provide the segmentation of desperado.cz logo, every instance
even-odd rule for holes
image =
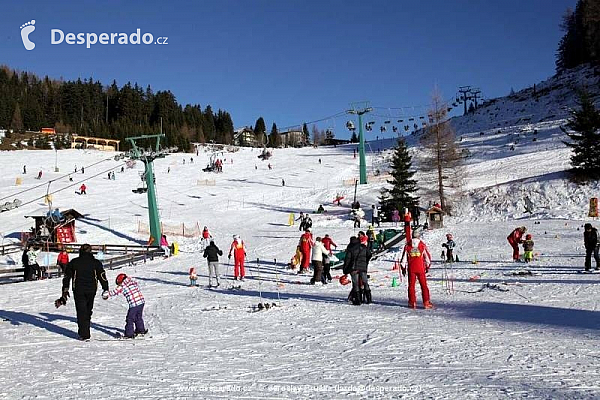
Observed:
[[[93,45],[97,44],[104,45],[138,45],[142,44],[147,45],[168,45],[168,37],[158,37],[155,41],[153,33],[142,33],[139,27],[136,32],[128,34],[126,33],[87,33],[83,32],[79,33],[65,33],[59,29],[51,29],[51,44],[54,45],[65,43],[69,45],[81,45],[85,44],[88,49]]]
[[[65,34],[61,29],[51,29],[51,45],[58,45],[63,44],[72,45],[85,45],[88,49],[97,44],[104,45],[168,45],[168,37],[162,36],[155,38],[152,33],[142,33],[139,27],[135,32],[131,33],[102,33],[98,34],[91,32],[87,32],[73,33],[69,32]],[[36,44],[28,37],[35,29],[35,20],[32,20],[20,26],[22,42],[26,50],[33,50]]]

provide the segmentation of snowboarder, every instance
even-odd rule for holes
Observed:
[[[442,244],[442,247],[446,248],[446,262],[454,262],[453,251],[454,247],[456,246],[454,241],[453,240],[453,235],[449,233],[446,236],[447,242]]]
[[[519,244],[523,243],[522,238],[526,231],[526,227],[522,226],[523,227],[518,227],[511,232],[511,234],[506,238],[513,249],[513,261],[520,261],[519,248]]]
[[[311,250],[314,245],[311,232],[309,228],[305,228],[304,232],[300,239],[299,245],[302,253],[302,259],[301,266],[298,273],[301,274],[307,272],[309,267]]]
[[[346,250],[343,269],[344,274],[350,274],[352,282],[352,290],[350,298],[354,305],[360,305],[364,299],[367,304],[372,302],[371,291],[368,282],[368,275],[367,277],[368,265],[372,254],[366,245],[360,243],[359,237],[351,237],[350,242]],[[363,288],[361,291],[361,285],[362,284]]]
[[[127,301],[129,306],[126,318],[125,332],[124,336],[127,338],[133,338],[138,335],[143,335],[148,333],[148,329],[145,329],[143,318],[143,312],[145,301],[137,282],[129,277],[125,274],[121,273],[116,278],[115,282],[117,286],[114,290],[102,293],[102,298],[105,300],[123,293]]]
[[[230,251],[228,257],[230,261],[233,253],[234,259],[234,280],[238,280],[244,281],[245,275],[245,271],[244,262],[246,255],[246,250],[244,242],[241,239],[239,235],[234,235],[233,238],[234,239],[230,247]]]
[[[104,269],[102,263],[93,257],[91,245],[87,244],[82,245],[79,251],[79,256],[69,262],[65,270],[65,274],[62,284],[62,296],[54,302],[57,308],[65,304],[69,296],[69,287],[72,281],[73,295],[77,314],[78,334],[80,340],[88,340],[90,337],[90,327],[92,311],[98,282],[101,284],[103,291],[103,296],[107,296],[109,288]]]
[[[529,262],[533,261],[533,253],[534,243],[532,239],[532,235],[531,234],[527,234],[524,241],[523,240],[524,260],[525,262]]]
[[[66,272],[65,271],[67,265],[69,261],[69,257],[67,251],[64,249],[62,249],[59,254],[57,258],[58,275],[59,277]]]
[[[79,193],[77,194],[84,195],[86,194],[86,190],[87,188],[85,184],[82,184],[79,189]]]
[[[421,289],[424,308],[428,309],[434,307],[430,300],[430,295],[427,283],[426,274],[430,268],[431,256],[425,242],[420,239],[420,233],[417,231],[412,231],[412,240],[408,239],[404,248],[401,260],[402,275],[406,275],[408,271],[408,304],[409,308],[416,308],[416,295],[415,291],[416,281],[419,281]]]
[[[332,278],[330,272],[332,262],[331,257],[326,257],[323,261],[323,269],[322,282],[331,282]],[[333,241],[327,233],[322,240],[323,245],[328,251],[331,256],[332,252],[332,247],[335,247],[337,250],[337,245]]]
[[[316,282],[320,282],[324,284],[328,283],[322,279],[323,271],[323,257],[327,257],[331,253],[323,245],[321,237],[317,237],[313,246],[312,251],[313,276],[310,281],[310,284],[314,285]]]
[[[171,253],[169,245],[167,239],[166,235],[162,234],[164,235],[161,235],[160,243],[160,247],[163,249],[164,253],[164,257],[166,258],[170,257]]]
[[[208,272],[209,287],[212,287],[212,276],[214,275],[216,282],[216,288],[220,285],[219,265],[219,261],[218,256],[222,256],[223,252],[218,248],[213,240],[211,240],[209,245],[204,251],[203,257],[207,258],[209,274]]]
[[[591,272],[591,258],[593,253],[596,264],[595,270],[598,271],[600,270],[600,255],[599,257],[600,244],[598,241],[598,236],[597,229],[593,227],[589,222],[584,225],[584,243],[586,252],[585,263],[585,272]]]

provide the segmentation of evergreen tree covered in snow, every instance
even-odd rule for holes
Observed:
[[[567,129],[560,127],[570,138],[572,142],[564,142],[567,146],[573,149],[573,153],[571,157],[571,162],[577,177],[585,178],[600,179],[600,111],[596,109],[590,96],[586,91],[581,91],[579,98],[579,102],[580,109],[573,110],[571,117],[566,125]]]
[[[387,181],[392,187],[383,189],[381,193],[380,201],[384,215],[389,215],[395,209],[401,212],[405,208],[411,209],[418,204],[419,199],[415,194],[417,190],[417,181],[412,179],[416,172],[412,170],[412,158],[408,151],[408,149],[404,139],[399,138],[392,161],[390,173],[393,179]]]

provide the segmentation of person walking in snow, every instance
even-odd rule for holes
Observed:
[[[64,274],[66,267],[69,261],[69,257],[67,251],[64,249],[62,249],[59,254],[57,258],[58,275],[60,278],[61,274]]]
[[[523,242],[522,238],[526,231],[526,227],[522,226],[523,227],[518,227],[511,232],[511,234],[506,238],[513,249],[513,261],[520,261],[519,249],[519,245]]]
[[[374,227],[376,223],[378,228],[379,226],[380,228],[380,224],[379,211],[376,205],[372,205],[372,218],[371,223]]]
[[[529,262],[533,261],[533,253],[534,243],[532,239],[532,235],[531,234],[527,234],[523,243],[524,256],[523,257],[525,262]]]
[[[312,258],[313,272],[313,276],[310,281],[310,284],[314,285],[316,282],[320,282],[324,284],[328,283],[322,279],[323,271],[323,259],[329,255],[330,255],[330,251],[327,250],[323,244],[321,237],[317,237],[314,245],[312,249]]]
[[[203,257],[207,258],[209,274],[208,272],[209,287],[212,287],[212,277],[214,276],[216,280],[216,287],[219,287],[220,283],[219,266],[219,261],[218,257],[223,255],[223,251],[218,248],[213,240],[211,240],[209,245],[204,251]]]
[[[325,282],[331,282],[332,278],[330,272],[332,262],[330,257],[325,257],[323,261],[323,271],[322,280],[325,284]],[[335,247],[337,250],[337,245],[335,243],[327,233],[322,240],[323,245],[328,251],[331,256],[332,252],[332,247]]]
[[[453,251],[454,247],[456,246],[454,241],[453,240],[453,235],[449,233],[446,235],[447,241],[447,242],[442,244],[442,247],[446,248],[446,262],[454,262]]]
[[[244,281],[245,275],[245,270],[244,263],[246,255],[246,248],[244,243],[241,239],[239,235],[234,235],[233,238],[234,239],[230,247],[228,258],[231,259],[232,255],[234,256],[234,280],[238,280]]]
[[[311,232],[309,228],[305,228],[305,230],[300,239],[299,243],[302,254],[302,259],[300,268],[298,273],[302,274],[308,271],[310,262],[311,250],[314,244]]]
[[[417,231],[412,231],[412,240],[408,239],[404,248],[401,260],[402,274],[408,273],[408,304],[409,308],[416,308],[416,295],[415,288],[417,279],[421,288],[423,304],[425,309],[434,308],[430,300],[430,295],[427,283],[426,274],[429,269],[431,261],[431,256],[425,242],[420,239],[420,233]]]
[[[593,253],[596,264],[595,270],[598,271],[600,270],[600,258],[599,254],[600,248],[600,244],[598,240],[598,236],[597,229],[593,227],[589,222],[584,225],[584,243],[586,252],[585,263],[585,272],[591,272],[591,258]]]
[[[123,273],[121,273],[116,278],[115,282],[117,287],[113,290],[103,293],[102,298],[105,300],[118,295],[122,293],[125,297],[128,303],[128,313],[127,311],[125,330],[124,336],[127,338],[133,338],[138,335],[143,335],[148,333],[143,320],[143,311],[145,303],[145,300],[137,282]]]
[[[87,244],[82,245],[79,251],[79,256],[70,261],[67,265],[62,284],[62,296],[54,302],[57,308],[66,304],[69,294],[69,288],[72,282],[72,288],[77,316],[78,334],[80,340],[88,340],[90,337],[90,328],[92,311],[98,282],[102,285],[103,295],[105,298],[109,289],[104,268],[101,262],[93,257],[91,245]]]

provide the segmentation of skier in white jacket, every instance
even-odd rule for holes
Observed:
[[[322,241],[321,237],[317,237],[314,245],[312,249],[312,263],[314,272],[313,277],[310,282],[312,284],[322,281],[321,277],[323,272],[323,256],[327,256],[332,253],[326,249]],[[324,284],[328,283],[325,280],[323,283]]]

